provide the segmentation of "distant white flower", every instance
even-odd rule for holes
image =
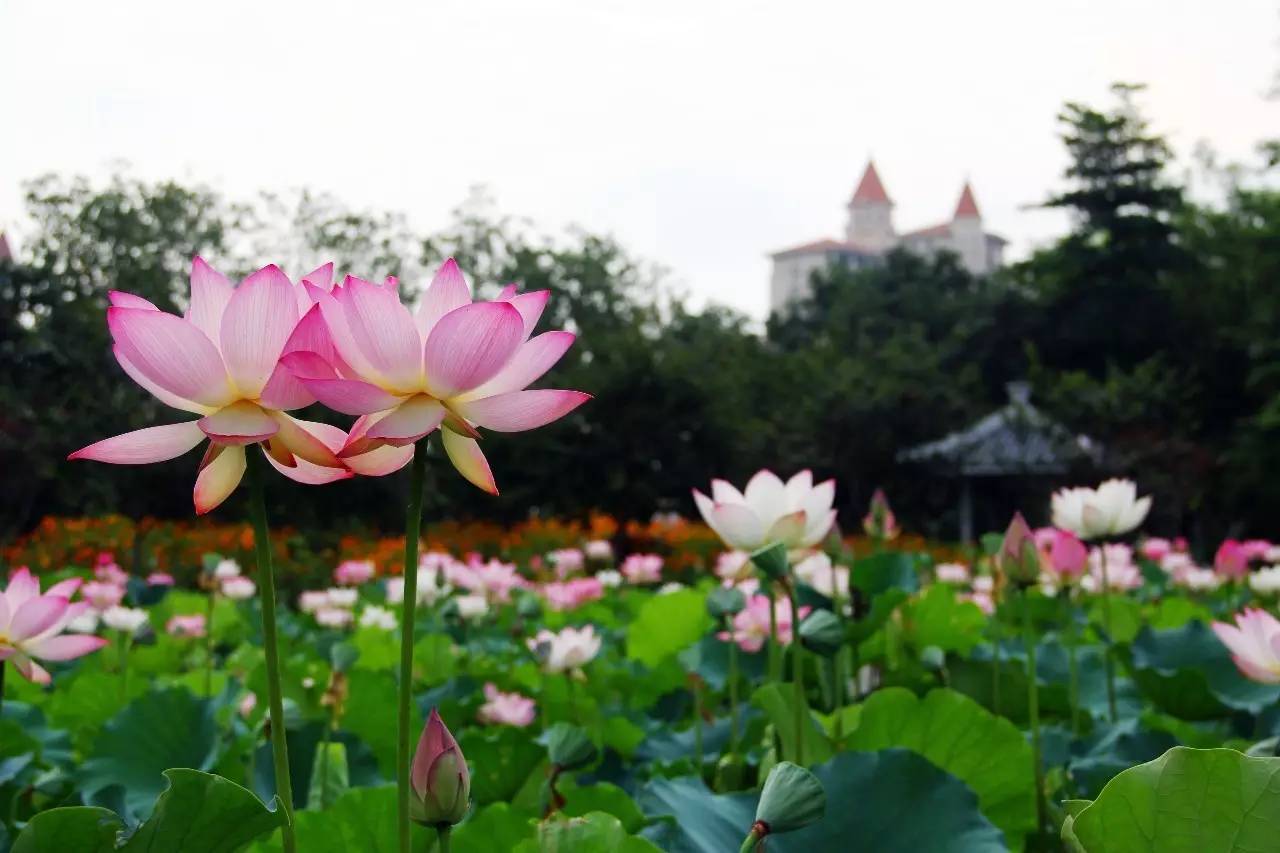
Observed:
[[[588,625],[580,629],[568,626],[556,633],[543,629],[534,637],[527,640],[527,645],[541,661],[545,670],[551,673],[560,673],[578,669],[588,663],[599,653],[601,646],[601,638],[595,634],[593,626]]]
[[[92,609],[86,609],[82,613],[71,620],[67,626],[67,631],[73,633],[93,633],[97,630],[100,619],[98,612]]]
[[[587,557],[592,560],[601,561],[605,561],[612,560],[614,555],[612,544],[607,540],[593,540],[586,543],[584,550]]]
[[[621,573],[615,570],[603,570],[596,573],[594,577],[605,588],[615,588],[621,585],[623,580]]]
[[[1192,568],[1183,571],[1175,577],[1175,582],[1191,591],[1208,591],[1216,589],[1222,584],[1223,578],[1211,569]]]
[[[347,588],[335,587],[327,590],[328,604],[333,607],[340,608],[350,608],[354,607],[358,599],[358,591],[353,588]]]
[[[834,565],[828,554],[818,552],[797,563],[794,568],[795,575],[818,592],[829,598],[847,599],[849,595],[849,568]]]
[[[131,635],[137,633],[149,620],[148,612],[142,609],[119,606],[114,606],[103,612],[101,618],[102,623],[107,627]]]
[[[245,600],[253,597],[256,593],[256,585],[251,579],[244,577],[232,577],[223,581],[221,587],[222,594],[232,600]]]
[[[665,584],[658,589],[658,595],[664,595],[674,593],[685,589],[684,585],[676,581],[672,581]]]
[[[213,573],[214,577],[219,580],[224,580],[240,576],[241,574],[241,568],[237,562],[233,559],[223,559],[216,566]]]
[[[1256,571],[1248,576],[1248,583],[1253,592],[1262,595],[1274,595],[1280,592],[1280,566],[1272,566]]]
[[[1131,480],[1111,479],[1104,482],[1096,489],[1084,487],[1063,489],[1053,494],[1051,503],[1053,526],[1067,530],[1086,540],[1119,536],[1132,531],[1145,520],[1151,505],[1150,495],[1138,499],[1136,486]]]
[[[313,615],[319,625],[332,628],[342,628],[349,627],[353,620],[353,612],[348,609],[326,605],[316,610]]]
[[[388,631],[395,630],[398,624],[395,614],[392,610],[376,605],[370,604],[363,609],[359,622],[360,627],[373,627]]]
[[[938,582],[953,584],[962,584],[968,582],[970,575],[969,567],[965,563],[953,562],[938,564],[935,568],[935,576]]]
[[[300,593],[298,603],[298,608],[301,612],[308,613],[312,613],[321,608],[329,605],[329,595],[327,591],[319,590],[309,590]]]
[[[453,590],[453,586],[443,580],[444,570],[433,565],[418,569],[417,578],[417,603],[430,606],[449,595]],[[399,604],[403,602],[404,592],[404,577],[391,577],[386,582],[386,590],[387,602],[391,604]]]
[[[460,595],[453,599],[460,618],[470,621],[483,617],[488,611],[488,603],[486,598],[483,594]]]

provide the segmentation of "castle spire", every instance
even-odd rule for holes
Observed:
[[[874,165],[873,161],[869,160],[864,172],[851,199],[851,203],[874,204],[887,204],[891,203]]]
[[[952,219],[959,219],[968,217],[975,218],[982,218],[980,214],[970,183],[966,181]]]

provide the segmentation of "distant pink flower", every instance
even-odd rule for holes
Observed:
[[[62,661],[77,658],[95,651],[107,643],[106,639],[83,634],[64,633],[71,622],[90,609],[88,602],[71,603],[70,598],[81,584],[81,579],[75,578],[56,583],[41,595],[39,582],[26,567],[18,567],[10,576],[7,587],[0,594],[0,663],[11,662],[23,677],[37,684],[48,685],[52,676],[35,660]]]
[[[335,582],[342,585],[349,585],[353,586],[363,584],[374,578],[376,571],[375,564],[369,560],[348,560],[339,564],[334,571]]]
[[[164,572],[151,572],[146,579],[146,583],[150,586],[172,586],[176,583],[172,575]]]
[[[239,702],[237,708],[238,712],[242,718],[248,718],[253,712],[257,705],[257,699],[256,694],[249,692]]]
[[[1227,539],[1222,542],[1214,557],[1214,571],[1224,577],[1237,579],[1245,577],[1248,572],[1249,554],[1239,541],[1232,539]]]
[[[748,599],[746,607],[733,617],[732,632],[722,632],[718,635],[721,640],[731,640],[737,643],[741,649],[749,653],[754,653],[760,650],[771,635],[770,622],[770,603],[767,597],[760,595],[753,595]],[[788,645],[792,642],[792,613],[790,603],[786,598],[777,601],[777,632],[779,644]],[[799,613],[801,620],[807,615],[811,608],[801,606]]]
[[[446,568],[446,578],[454,585],[475,593],[483,594],[488,601],[498,603],[508,602],[514,589],[527,587],[528,583],[518,572],[516,565],[493,559],[484,562],[474,556],[467,564],[455,562]]]
[[[178,614],[171,617],[166,624],[166,632],[174,636],[195,638],[204,637],[206,633],[206,617],[201,614],[194,614],[182,615]]]
[[[1083,574],[1088,566],[1088,550],[1082,541],[1071,531],[1053,529],[1054,534],[1048,549],[1048,565],[1053,574],[1064,580],[1078,578]]]
[[[1265,559],[1272,549],[1272,544],[1268,540],[1260,539],[1252,539],[1241,542],[1240,547],[1247,559],[1251,561]]]
[[[241,576],[224,580],[221,585],[221,594],[232,600],[245,600],[253,597],[256,593],[256,584],[249,578]]]
[[[738,550],[733,550],[720,553],[716,559],[715,574],[723,580],[732,581],[744,580],[753,576],[754,568],[750,561],[749,556],[746,552]]]
[[[1140,543],[1139,550],[1143,557],[1153,562],[1160,563],[1164,558],[1175,550],[1173,544],[1168,539],[1157,537],[1148,537]]]
[[[607,540],[593,540],[586,543],[584,550],[588,559],[595,561],[607,562],[613,560],[614,556],[614,552],[612,544]]]
[[[1214,622],[1212,628],[1219,639],[1229,650],[1237,667],[1250,680],[1267,684],[1280,684],[1280,621],[1262,609],[1247,609],[1235,616],[1235,625]]]
[[[91,581],[80,587],[80,593],[82,600],[87,601],[94,610],[103,611],[120,604],[123,599],[125,592],[124,588],[117,584],[100,581]]]
[[[506,693],[499,691],[493,683],[486,683],[484,687],[486,702],[478,709],[478,717],[480,721],[488,724],[507,725],[518,727],[525,727],[531,724],[535,717],[535,703],[533,699],[517,693]]]
[[[310,590],[299,593],[298,608],[301,612],[308,613],[313,613],[319,609],[329,604],[329,595],[327,591],[321,590]]]
[[[967,584],[971,576],[969,568],[965,563],[951,562],[938,564],[935,568],[935,576],[938,582],[952,584]]]
[[[562,673],[580,669],[596,657],[601,650],[602,638],[596,634],[593,625],[587,625],[580,628],[566,626],[557,633],[542,628],[534,637],[526,639],[526,645],[541,663],[544,670],[550,673]]]
[[[653,554],[631,554],[626,557],[621,566],[621,571],[630,584],[650,584],[660,582],[664,561],[661,556]]]
[[[1102,557],[1106,555],[1106,586],[1113,591],[1120,591],[1138,588],[1142,585],[1144,580],[1139,567],[1133,561],[1133,552],[1129,546],[1122,544],[1108,544],[1091,548],[1089,552],[1089,571],[1081,578],[1080,585],[1083,590],[1090,593],[1099,593],[1104,589]]]
[[[849,598],[849,569],[843,566],[835,565],[827,554],[820,551],[795,564],[793,571],[797,577],[815,590],[828,598],[845,600]]]
[[[353,611],[345,608],[327,605],[316,610],[313,615],[319,625],[332,628],[345,628],[351,626],[354,619]]]
[[[973,603],[985,614],[989,616],[994,614],[996,610],[994,599],[991,593],[976,590],[970,593],[962,593],[957,596],[957,600]]]
[[[238,485],[246,468],[246,446],[260,444],[270,463],[284,475],[303,483],[316,484],[352,477],[351,463],[339,460],[331,444],[333,429],[295,419],[285,413],[316,400],[279,362],[282,354],[324,340],[324,330],[302,285],[295,286],[275,265],[267,266],[249,276],[237,287],[197,256],[192,267],[190,304],[184,317],[168,314],[139,296],[113,290],[107,315],[117,361],[133,380],[167,406],[198,415],[198,420],[146,428],[97,442],[70,455],[69,459],[87,459],[116,464],[143,464],[166,461],[185,454],[207,439],[210,444],[200,464],[194,492],[195,511],[203,515],[222,503]],[[332,265],[312,272],[308,278],[327,287],[332,276]]]
[[[544,584],[540,591],[549,608],[554,611],[566,611],[575,609],[589,602],[602,598],[605,586],[597,576],[591,576]]]
[[[452,258],[437,272],[414,315],[402,303],[394,281],[381,285],[350,276],[331,291],[310,286],[310,295],[319,305],[332,347],[330,352],[296,352],[282,360],[310,392],[333,410],[359,417],[339,455],[345,458],[389,445],[401,452],[415,441],[441,427],[441,443],[450,461],[465,479],[495,495],[496,484],[478,441],[480,427],[503,433],[529,430],[559,419],[589,399],[589,395],[571,390],[525,390],[561,358],[576,336],[559,330],[531,337],[548,299],[547,290],[517,295],[512,284],[492,302],[473,302],[466,281]]]
[[[100,582],[123,586],[127,584],[129,576],[114,560],[110,552],[101,552],[98,557],[98,561],[94,569],[94,578]]]
[[[585,556],[582,550],[575,548],[563,548],[551,552],[547,556],[554,567],[556,576],[562,580],[582,571],[585,564]]]

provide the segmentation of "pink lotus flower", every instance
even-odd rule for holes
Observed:
[[[327,591],[319,590],[311,590],[300,593],[298,603],[298,608],[301,612],[308,613],[313,613],[318,610],[329,605],[329,595]]]
[[[240,701],[237,706],[238,712],[242,718],[248,718],[253,712],[257,705],[257,695],[249,691]]]
[[[1053,574],[1060,579],[1072,579],[1081,576],[1088,566],[1088,550],[1082,541],[1074,534],[1068,531],[1054,529],[1054,536],[1048,548],[1048,565]]]
[[[164,572],[152,572],[146,578],[146,583],[150,586],[172,586],[176,583],[172,575]]]
[[[499,691],[493,683],[485,683],[484,692],[487,701],[478,709],[478,719],[484,723],[498,725],[508,725],[516,727],[525,727],[531,724],[535,717],[535,703],[533,699],[517,693],[506,693]]]
[[[1214,571],[1221,576],[1229,578],[1244,578],[1248,572],[1249,557],[1241,542],[1233,539],[1227,539],[1222,542],[1215,555],[1214,562]]]
[[[1263,559],[1271,552],[1272,547],[1272,543],[1267,540],[1261,539],[1244,540],[1240,545],[1241,549],[1245,554],[1247,559],[1251,561]]]
[[[121,585],[99,581],[90,581],[79,588],[82,599],[90,604],[94,610],[103,611],[120,604],[125,594],[125,589]]]
[[[220,589],[222,595],[233,600],[246,600],[253,597],[256,593],[256,583],[247,577],[234,577],[223,580]]]
[[[348,609],[327,604],[315,611],[313,615],[317,623],[321,626],[340,629],[350,627],[354,620],[354,612]]]
[[[629,583],[638,585],[657,583],[661,582],[661,575],[664,561],[661,556],[653,554],[632,554],[627,556],[621,567],[621,571]]]
[[[554,567],[557,577],[563,580],[582,571],[585,564],[585,555],[583,551],[577,548],[563,548],[550,552],[547,556]]]
[[[732,635],[728,632],[719,632],[718,637],[722,640],[736,642],[743,651],[750,653],[758,652],[764,645],[770,636],[770,604],[768,598],[762,595],[752,595],[748,600],[745,608],[734,616]],[[788,645],[792,642],[792,613],[789,600],[784,598],[777,602],[777,631],[779,644]],[[801,606],[799,613],[801,619],[806,617],[811,608]]]
[[[334,571],[335,582],[342,585],[354,586],[363,584],[374,578],[376,572],[375,564],[369,560],[348,560],[339,564]]]
[[[478,427],[501,432],[518,432],[542,426],[564,416],[591,397],[581,392],[566,390],[525,390],[561,358],[576,336],[559,330],[530,337],[548,299],[547,290],[517,295],[512,285],[491,302],[473,302],[462,273],[450,258],[434,277],[415,315],[401,303],[397,288],[350,277],[332,291],[310,286],[311,297],[319,304],[333,351],[300,351],[284,356],[284,363],[319,400],[338,412],[359,416],[339,454],[344,459],[386,446],[404,449],[441,426],[442,446],[457,470],[470,482],[495,495],[498,489],[480,446]]]
[[[1267,684],[1280,684],[1280,621],[1262,609],[1247,609],[1235,616],[1235,625],[1213,622],[1212,628],[1219,639],[1229,650],[1235,663],[1242,674],[1251,680]]]
[[[484,562],[474,555],[468,563],[451,562],[446,569],[446,577],[454,585],[470,591],[483,594],[488,601],[504,603],[510,601],[512,590],[526,587],[529,583],[518,573],[516,565],[494,559]]]
[[[1157,537],[1148,537],[1142,541],[1139,550],[1143,557],[1153,562],[1160,563],[1164,558],[1175,550],[1173,544],[1168,539]]]
[[[801,471],[785,483],[769,470],[760,470],[751,479],[742,493],[725,480],[713,480],[711,498],[695,489],[692,496],[705,521],[727,546],[749,552],[771,543],[781,542],[790,550],[809,549],[821,542],[835,523],[836,511],[831,508],[834,497],[834,481],[828,480],[815,486],[810,470]]]
[[[109,552],[101,552],[98,556],[94,569],[94,576],[96,580],[106,583],[122,586],[126,585],[129,577],[115,561],[114,555]]]
[[[593,576],[549,583],[543,585],[540,591],[550,609],[557,612],[573,610],[591,601],[602,599],[604,589],[604,585],[600,578]]]
[[[101,648],[108,641],[95,636],[65,633],[68,624],[91,608],[88,602],[71,603],[70,598],[82,582],[77,577],[54,584],[42,595],[39,582],[26,567],[20,567],[11,574],[8,585],[0,595],[0,664],[11,662],[23,677],[37,684],[49,685],[52,676],[35,660],[64,661],[80,657]]]
[[[324,349],[324,328],[317,314],[309,313],[310,300],[302,286],[297,287],[273,264],[252,274],[236,287],[197,256],[192,264],[190,305],[183,318],[163,312],[140,296],[112,291],[107,316],[117,360],[131,378],[167,406],[199,415],[199,420],[142,429],[97,442],[70,455],[69,459],[88,459],[115,464],[145,464],[177,458],[208,439],[210,444],[201,462],[194,492],[195,511],[203,515],[222,503],[240,483],[246,467],[245,446],[259,444],[276,470],[302,483],[319,484],[350,477],[361,466],[377,468],[369,459],[345,463],[335,454],[333,429],[294,419],[285,412],[313,403],[312,394],[278,363],[282,354],[301,348]],[[332,275],[332,264],[308,275],[314,292],[325,293]]]
[[[989,616],[995,614],[996,607],[993,595],[989,592],[978,590],[968,593],[962,593],[956,596],[958,601],[967,602],[975,604],[984,614]]]
[[[1081,589],[1090,593],[1098,593],[1104,590],[1102,558],[1105,553],[1106,560],[1106,587],[1113,591],[1120,591],[1138,588],[1145,582],[1140,569],[1133,561],[1133,552],[1129,546],[1122,544],[1107,544],[1102,546],[1094,546],[1089,553],[1089,572],[1083,576],[1080,582]]]
[[[178,614],[171,617],[166,624],[166,631],[171,635],[179,637],[197,638],[206,636],[206,617],[201,614],[192,614],[186,615]]]

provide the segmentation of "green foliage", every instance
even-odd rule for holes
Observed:
[[[651,667],[655,666],[667,657],[698,641],[711,628],[711,619],[705,609],[705,594],[693,589],[685,589],[674,592],[650,597],[642,605],[627,631],[627,656]]]
[[[791,759],[797,755],[797,744],[795,718],[796,696],[793,685],[774,682],[757,688],[751,697],[752,704],[761,709],[769,720],[782,743],[782,754]],[[803,739],[804,751],[803,755],[806,764],[822,763],[833,754],[833,746],[812,714],[806,713]]]
[[[1229,652],[1202,622],[1192,620],[1177,628],[1159,630],[1144,626],[1130,647],[1134,678],[1146,696],[1160,708],[1183,719],[1205,719],[1223,715],[1227,708],[1257,713],[1280,700],[1280,686],[1261,684],[1244,679],[1232,661]]]
[[[172,769],[164,772],[169,786],[156,803],[152,815],[124,845],[121,853],[168,853],[180,850],[184,853],[234,853],[250,842],[280,825],[283,813],[271,811],[248,790],[222,777],[192,770]]]
[[[363,853],[399,853],[396,817],[396,790],[394,784],[379,787],[353,788],[336,801],[328,810],[322,812],[308,811],[295,812],[297,848],[308,853],[349,853],[354,850]],[[413,834],[413,853],[429,853],[434,847],[434,833],[416,829]],[[280,853],[282,847],[278,834],[251,847],[246,853]]]
[[[1011,845],[1017,847],[1023,836],[1035,830],[1036,812],[1032,790],[1027,784],[1033,773],[1031,749],[1020,731],[1008,721],[994,715],[964,695],[951,690],[937,688],[921,699],[903,688],[887,688],[873,693],[865,702],[856,728],[844,741],[853,750],[875,750],[899,747],[915,751],[942,769],[965,782],[977,794],[983,814],[1004,831]]]
[[[931,646],[947,651],[967,652],[982,641],[987,619],[975,603],[957,600],[954,589],[947,584],[935,584],[905,607],[905,620],[910,626],[911,636],[917,649],[924,649]]]
[[[1078,810],[1062,832],[1072,849],[1086,853],[1226,853],[1272,849],[1280,823],[1280,758],[1251,758],[1229,749],[1197,750],[1178,746],[1154,761],[1128,769],[1111,780],[1093,802]]]
[[[346,747],[341,741],[320,742],[316,749],[307,799],[307,809],[322,810],[330,803],[337,799],[349,788],[349,774]]]
[[[53,809],[37,814],[26,826],[13,844],[12,853],[65,853],[72,850],[78,853],[110,853],[116,849],[117,834],[124,829],[119,817],[108,809],[93,807],[65,807]]]

